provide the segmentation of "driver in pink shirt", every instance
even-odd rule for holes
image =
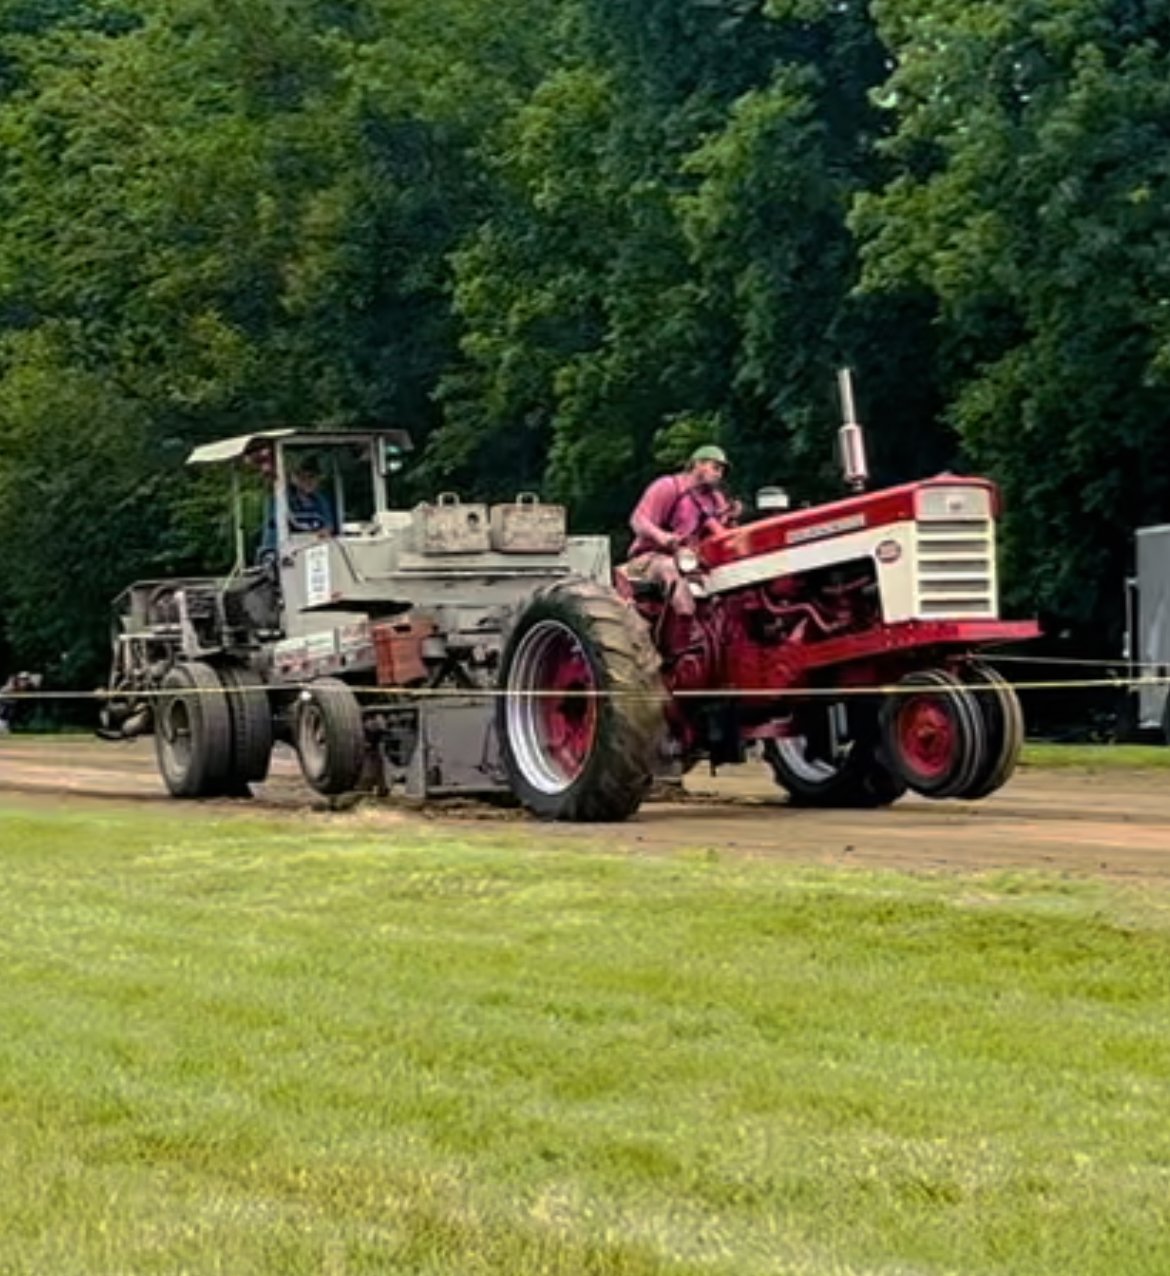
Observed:
[[[721,486],[729,465],[726,455],[718,446],[707,445],[696,449],[683,473],[663,476],[651,483],[642,496],[631,517],[630,525],[636,536],[624,571],[630,580],[651,580],[662,583],[675,614],[686,617],[694,616],[695,602],[689,589],[682,587],[674,552],[683,545],[694,545],[709,535],[733,524],[740,511],[738,503],[730,501]]]

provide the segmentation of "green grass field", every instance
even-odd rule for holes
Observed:
[[[355,817],[194,819],[124,806],[67,811],[0,798],[0,1108],[0,1271],[7,1273],[692,1273],[1059,1273],[1164,1276],[1170,1262],[1170,891],[1020,874],[980,879],[801,869],[710,853],[644,858],[564,844],[545,850],[531,829],[470,843]]]
[[[1022,762],[1024,766],[1045,769],[1131,770],[1170,769],[1170,748],[1158,745],[1104,744],[1052,744],[1030,741],[1024,748]]]

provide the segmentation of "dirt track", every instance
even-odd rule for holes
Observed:
[[[788,808],[761,765],[726,770],[716,779],[700,773],[688,778],[689,798],[683,803],[651,803],[629,824],[608,827],[548,825],[529,821],[517,813],[477,804],[446,804],[421,812],[390,803],[384,815],[388,822],[413,821],[463,830],[505,822],[515,831],[528,827],[543,841],[579,839],[656,852],[685,848],[717,848],[735,853],[767,854],[804,862],[933,869],[1028,868],[1140,879],[1170,879],[1170,772],[1021,771],[1003,792],[982,803],[931,803],[911,798],[881,812],[815,812]],[[156,773],[151,741],[112,745],[76,739],[0,737],[0,805],[6,792],[68,798],[79,805],[114,799],[169,803]],[[299,781],[294,758],[281,750],[270,781],[258,793],[262,805],[303,810],[320,803]],[[219,815],[255,810],[254,802],[195,803],[183,809]]]

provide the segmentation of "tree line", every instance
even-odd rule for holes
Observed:
[[[228,540],[218,493],[181,470],[191,445],[262,426],[385,423],[408,427],[420,445],[412,495],[447,487],[493,499],[530,487],[568,504],[575,529],[619,531],[643,482],[703,439],[731,450],[742,487],[778,481],[811,500],[835,494],[833,369],[855,368],[878,481],[902,481],[946,468],[990,474],[1005,490],[1003,579],[1008,603],[1105,650],[1116,640],[1132,528],[1170,518],[1170,463],[1163,442],[1170,402],[1170,5],[1159,0],[193,0],[0,0],[0,659],[46,668],[62,683],[101,677],[110,598],[133,578],[212,566]]]

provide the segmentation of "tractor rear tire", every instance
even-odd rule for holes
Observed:
[[[880,714],[881,756],[887,767],[913,790],[926,797],[941,799],[963,796],[987,767],[988,745],[985,722],[974,692],[943,670],[928,670],[908,674],[899,684],[905,691],[888,696]]]
[[[339,678],[323,677],[312,681],[302,693],[296,705],[294,719],[294,737],[303,777],[310,787],[323,796],[335,796],[356,790],[363,774],[367,748],[361,709],[353,690]]]
[[[239,666],[224,666],[217,670],[226,695],[232,723],[232,758],[226,786],[229,793],[239,796],[250,796],[250,784],[263,782],[268,776],[273,746],[273,719],[267,691],[260,677],[249,669]]]
[[[172,797],[188,799],[215,796],[221,793],[228,777],[232,759],[232,720],[226,697],[216,671],[203,661],[176,664],[163,678],[155,709],[155,743],[159,771]]]
[[[1022,748],[1025,731],[1023,713],[1014,688],[995,670],[980,664],[973,664],[965,671],[964,679],[974,690],[976,703],[982,715],[986,736],[986,750],[984,760],[971,784],[956,796],[967,800],[978,800],[986,797],[1003,786],[1015,771]]]
[[[542,818],[583,822],[617,822],[635,814],[651,785],[665,724],[660,661],[644,620],[609,587],[574,577],[536,591],[518,614],[502,654],[496,724],[504,768],[512,791],[525,808]]]
[[[846,706],[851,736],[847,750],[839,760],[824,757],[825,749],[810,748],[811,736],[797,736],[765,742],[764,755],[778,785],[787,791],[790,805],[809,808],[840,809],[872,809],[892,804],[905,794],[907,785],[884,765],[877,755],[878,726],[876,708],[870,703],[856,700]],[[828,713],[832,705],[810,705],[802,708],[802,715],[816,714],[818,710]]]

